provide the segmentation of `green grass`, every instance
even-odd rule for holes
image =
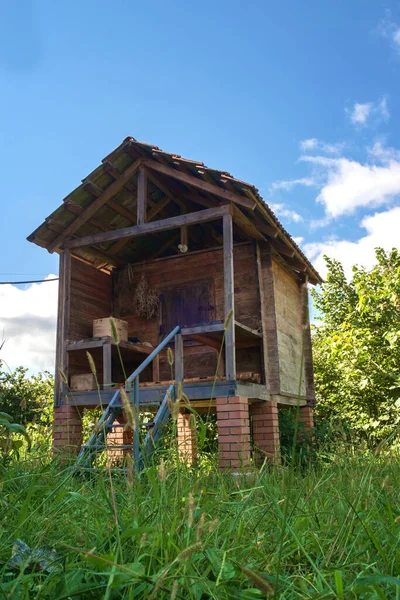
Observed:
[[[400,598],[400,535],[400,463],[397,456],[371,456],[342,453],[333,462],[317,464],[291,472],[288,466],[237,475],[222,474],[215,468],[191,470],[179,465],[153,466],[129,482],[124,473],[101,472],[86,478],[72,476],[70,471],[58,464],[18,463],[8,468],[2,476],[0,504],[0,598],[13,599],[110,599],[157,598],[219,599],[275,597],[285,599],[316,598]],[[33,564],[36,559],[29,559],[12,568],[7,563],[11,557],[13,542],[18,538],[35,550],[48,546],[57,550],[59,568],[50,573]]]

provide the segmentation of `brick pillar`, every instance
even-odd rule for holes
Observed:
[[[299,408],[299,422],[302,423],[307,434],[310,434],[312,429],[314,426],[313,407],[304,406]]]
[[[119,425],[107,434],[107,446],[132,445],[133,441],[133,432],[131,428],[124,429],[127,422],[126,417],[122,415],[115,421],[114,425]],[[120,448],[107,448],[107,461],[109,465],[115,465],[122,462],[126,454],[132,452],[129,448],[124,449]]]
[[[193,464],[197,459],[197,438],[196,429],[192,425],[190,418],[190,413],[179,412],[177,418],[177,432],[178,454],[183,461]]]
[[[216,405],[218,428],[219,462],[220,468],[231,468],[235,469],[249,465],[250,461],[250,437],[249,414],[249,406],[248,399],[240,396],[233,397],[216,398]]]
[[[280,437],[279,432],[278,409],[277,402],[267,401],[261,401],[251,404],[250,409],[250,413],[252,421],[254,452],[255,461],[258,466],[262,465],[265,459],[274,464],[280,463]]]
[[[53,434],[53,447],[56,452],[67,454],[76,454],[80,449],[82,442],[82,422],[80,413],[78,407],[69,405],[63,405],[54,407]]]

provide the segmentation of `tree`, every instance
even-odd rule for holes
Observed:
[[[319,312],[322,323],[313,327],[313,345],[317,402],[317,414],[324,420],[332,418],[339,419],[355,433],[359,439],[365,439],[375,444],[394,432],[400,421],[400,253],[395,249],[387,253],[379,247],[376,251],[376,265],[370,270],[357,266],[353,267],[353,277],[348,281],[340,262],[325,257],[328,268],[327,278],[320,291],[316,290],[312,292],[315,305]]]
[[[19,367],[12,371],[3,370],[2,365],[0,360],[0,411],[8,414],[14,422],[24,425],[31,423],[40,423],[44,425],[50,424],[51,420],[51,411],[53,400],[53,388],[54,384],[52,376],[47,372],[36,375],[29,376],[27,368]]]

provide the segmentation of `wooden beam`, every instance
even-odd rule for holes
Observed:
[[[311,336],[309,310],[308,285],[308,279],[306,276],[300,286],[300,304],[302,328],[304,338],[303,339],[304,363],[304,375],[306,390],[307,405],[313,407],[314,407],[316,402],[315,393],[315,388],[313,366],[312,343]]]
[[[270,243],[273,248],[278,252],[286,257],[293,258],[295,255],[295,251],[286,245],[276,240],[270,240]]]
[[[210,209],[206,209],[157,221],[129,227],[75,239],[65,242],[64,247],[71,248],[75,248],[97,244],[101,244],[107,242],[129,237],[141,236],[169,230],[179,228],[185,225],[191,225],[215,220],[221,218],[225,215],[230,215],[231,205],[227,205]]]
[[[263,233],[264,233],[272,238],[277,238],[279,234],[279,230],[275,227],[263,221],[255,215],[254,221],[257,228]]]
[[[104,170],[115,179],[117,179],[121,176],[122,172],[121,170],[114,165],[108,160],[107,159],[102,161]],[[137,192],[137,190],[133,183],[129,182],[130,183],[125,183],[123,187],[128,191],[131,192],[136,198]]]
[[[122,205],[112,199],[110,199],[107,203],[107,205],[122,216],[123,216],[131,222],[131,223],[135,224],[136,222],[136,215],[135,215]]]
[[[203,180],[191,175],[189,175],[178,170],[164,165],[155,161],[145,160],[142,162],[150,169],[155,170],[168,176],[176,179],[188,185],[212,194],[227,201],[236,203],[249,209],[254,210],[256,206],[256,203],[246,197],[235,194],[214,184],[211,184]]]
[[[208,346],[217,350],[221,350],[221,341],[220,341],[205,334],[201,335],[195,335],[191,336],[191,338],[202,343],[204,345]]]
[[[264,312],[263,335],[265,326],[268,367],[268,389],[270,394],[280,394],[281,389],[280,378],[279,350],[278,346],[277,323],[275,301],[275,292],[273,272],[271,249],[269,244],[261,245],[259,250],[260,264],[260,277],[263,284],[264,296],[267,301],[264,306]]]
[[[54,385],[54,400],[55,406],[60,405],[60,397],[62,390],[62,379],[59,372],[61,368],[64,342],[63,333],[64,317],[63,313],[64,309],[64,289],[65,275],[64,273],[65,255],[63,252],[59,257],[59,275],[58,298],[57,325],[56,340],[56,363]]]
[[[308,270],[308,266],[303,262],[302,262],[296,258],[286,257],[285,256],[285,261],[292,267],[297,270],[302,272],[306,272]]]
[[[146,169],[142,166],[140,166],[138,174],[138,185],[137,208],[137,225],[140,225],[146,222],[147,195],[147,178]]]
[[[79,215],[84,211],[84,208],[68,199],[64,203],[64,205],[68,211],[74,214]],[[108,225],[92,217],[92,218],[88,220],[88,223],[96,227],[102,231],[108,230]],[[64,226],[60,224],[60,233],[64,228]]]
[[[61,246],[66,237],[74,233],[104,205],[116,194],[133,175],[136,171],[142,160],[138,160],[132,164],[123,172],[118,180],[116,180],[98,197],[62,232],[48,247],[48,251],[51,253]]]
[[[68,382],[68,363],[67,342],[70,314],[71,275],[71,254],[69,250],[65,250],[60,256],[59,293],[59,307],[57,339],[57,348],[56,352],[58,355],[56,363],[56,381],[59,388],[55,390],[56,394],[56,402],[60,402],[61,393],[67,393],[68,385],[64,380],[65,378]],[[60,377],[60,370],[62,374]]]
[[[147,217],[147,221],[149,222],[171,202],[171,198],[167,196],[166,196],[156,204],[153,207],[148,213]]]
[[[112,344],[108,343],[103,345],[103,389],[109,389],[112,382]]]
[[[253,239],[265,241],[265,237],[263,235],[252,221],[236,206],[232,206],[232,213],[233,219],[236,224],[246,235]]]
[[[262,363],[264,379],[264,383],[269,391],[269,377],[268,354],[268,340],[267,333],[266,310],[267,303],[264,286],[260,245],[256,242],[256,252],[257,274],[257,281],[259,293],[260,309],[262,332]]]
[[[182,383],[184,379],[184,359],[183,344],[183,340],[182,336],[179,332],[175,337],[175,376],[176,384]]]
[[[234,302],[234,275],[233,252],[233,222],[231,213],[223,216],[223,247],[224,269],[224,312],[225,324],[229,315],[231,315],[228,325],[225,330],[225,367],[227,380],[232,381],[236,381],[236,363],[235,340],[235,325]]]

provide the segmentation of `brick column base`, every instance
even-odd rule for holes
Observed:
[[[303,423],[305,431],[309,434],[310,434],[313,427],[314,427],[314,422],[313,409],[314,408],[305,406],[299,408],[299,423]]]
[[[250,412],[252,423],[254,451],[254,458],[257,466],[261,466],[265,459],[274,464],[279,464],[281,459],[280,454],[280,442],[278,412],[278,407],[276,402],[268,401],[256,402],[250,405]]]
[[[219,462],[220,469],[231,468],[236,469],[240,467],[246,467],[250,462],[250,440],[249,407],[248,398],[236,396],[234,397],[225,397],[216,399],[216,406],[218,430]]]
[[[82,444],[82,422],[80,413],[77,406],[63,405],[54,408],[53,433],[53,448],[58,453],[69,454],[73,455],[79,451]]]
[[[126,417],[122,416],[113,424],[122,426],[114,428],[110,433],[107,434],[107,446],[120,445],[132,445],[133,441],[133,432],[131,428],[124,429],[127,422]],[[107,463],[110,465],[116,465],[122,462],[126,454],[133,451],[129,448],[125,449],[119,448],[107,448]]]
[[[177,418],[177,433],[178,453],[181,460],[190,464],[196,463],[197,458],[197,436],[195,427],[192,427],[193,424],[190,419],[191,413],[179,412]]]

